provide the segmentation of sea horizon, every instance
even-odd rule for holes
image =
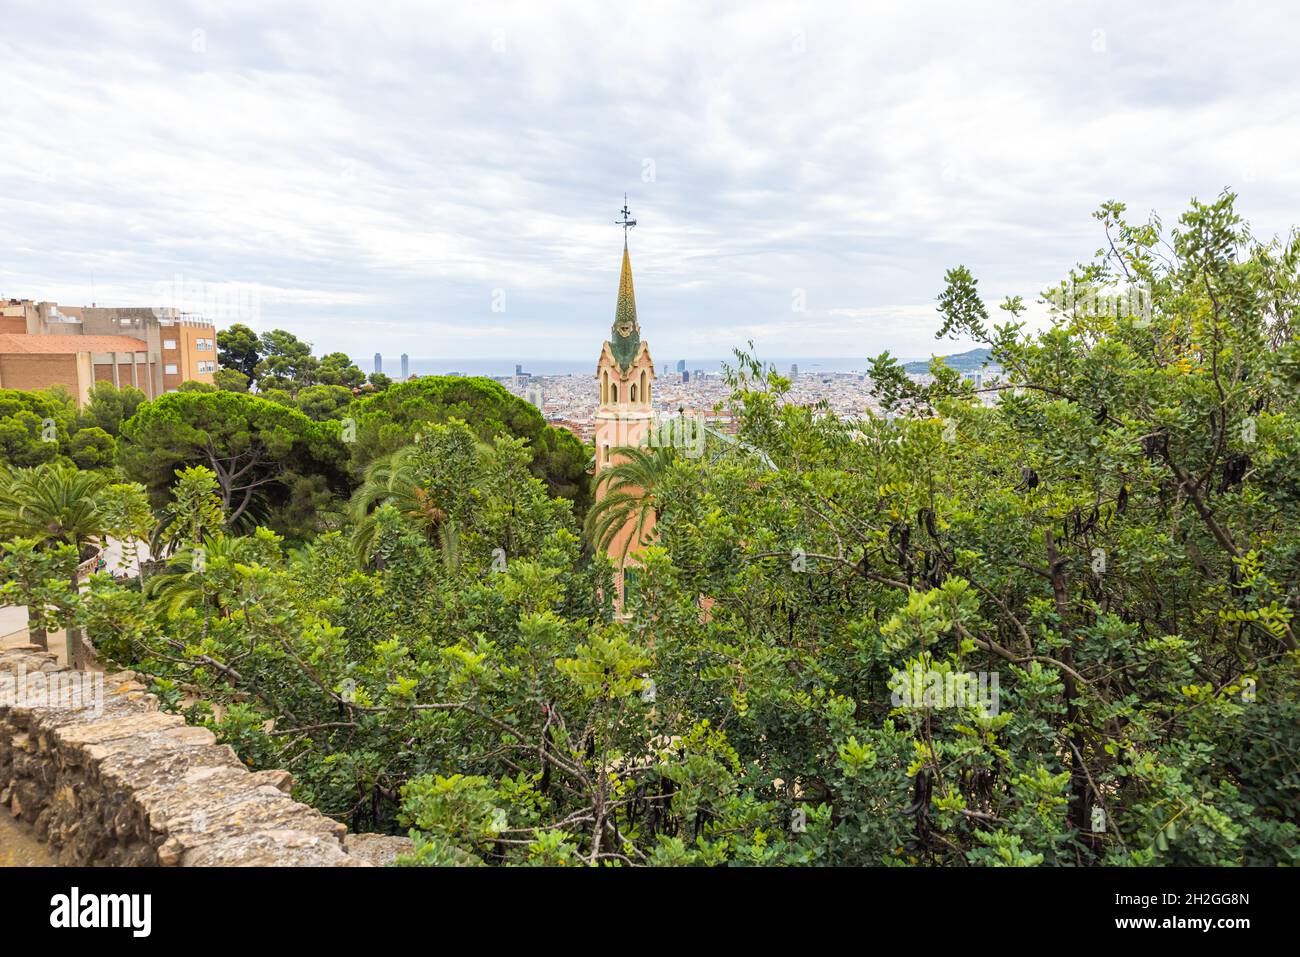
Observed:
[[[516,365],[521,366],[524,373],[537,376],[595,375],[596,361],[590,357],[579,359],[520,359],[484,357],[463,359],[410,356],[410,373],[417,375],[440,375],[459,374],[469,376],[506,377],[516,374]],[[792,365],[798,365],[800,373],[865,374],[870,362],[866,357],[778,357],[762,358],[765,365],[775,365],[779,373],[788,374]],[[721,373],[725,363],[735,368],[736,358],[686,358],[686,369],[692,372]],[[400,375],[400,357],[384,355],[383,371],[390,376]],[[656,362],[656,366],[668,365],[674,371],[680,356],[663,362]],[[373,361],[357,363],[368,372],[373,370]]]

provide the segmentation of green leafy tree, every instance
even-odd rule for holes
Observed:
[[[320,360],[312,356],[310,344],[302,341],[289,332],[277,329],[265,333],[259,340],[260,359],[255,366],[253,377],[260,389],[282,389],[295,395],[301,388],[315,383]]]
[[[28,616],[28,632],[32,643],[43,649],[48,649],[48,631],[60,625],[56,610],[69,607],[73,602],[67,586],[75,574],[78,558],[76,549],[72,545],[57,544],[51,547],[38,538],[17,538],[0,543],[0,593],[2,603],[26,606]]]
[[[116,443],[109,433],[97,426],[81,429],[72,435],[68,443],[68,455],[79,468],[90,470],[108,468],[114,464]]]
[[[353,397],[351,390],[340,385],[320,384],[307,387],[298,392],[294,400],[296,407],[314,421],[323,421],[329,419],[342,417],[343,411],[351,404]]]
[[[121,545],[123,558],[127,561],[128,570],[138,566],[141,558],[141,545],[149,541],[156,526],[156,520],[149,503],[146,489],[138,483],[114,483],[107,486],[103,494],[103,506],[106,534]]]
[[[250,377],[238,369],[232,368],[219,368],[214,374],[214,382],[219,390],[235,392],[248,392],[250,384]]]
[[[0,539],[19,538],[35,539],[43,547],[71,546],[82,561],[94,554],[95,546],[102,543],[109,526],[109,514],[105,507],[105,493],[108,483],[100,474],[55,464],[14,471],[0,493]],[[79,626],[71,620],[67,628],[68,660],[78,667],[84,666],[86,659]],[[74,565],[69,581],[71,594],[78,595],[80,581],[78,568]]]
[[[163,508],[163,521],[159,526],[154,549],[159,552],[169,552],[181,547],[201,546],[222,531],[226,523],[221,487],[214,472],[202,465],[175,470],[176,481],[171,490],[172,500]]]
[[[60,395],[47,390],[27,391],[0,389],[0,460],[11,465],[28,467],[58,460],[62,457],[69,444],[71,434],[76,430],[75,408]]]
[[[470,423],[480,439],[490,442],[497,435],[512,435],[526,440],[533,456],[533,473],[543,479],[555,495],[574,501],[580,512],[587,506],[590,482],[586,470],[591,453],[567,430],[549,427],[535,407],[513,395],[493,380],[484,378],[428,376],[395,385],[376,395],[360,399],[349,411],[357,424],[357,440],[352,447],[352,466],[358,471],[374,460],[407,445],[430,423],[442,423],[454,418]]]
[[[177,387],[177,391],[187,393],[209,393],[218,391],[218,386],[212,383],[203,382],[198,380],[186,380]]]
[[[366,380],[365,375],[344,352],[333,352],[322,357],[316,373],[316,381],[321,384],[345,387],[349,390],[360,387]]]
[[[110,382],[98,381],[91,388],[86,406],[79,416],[80,428],[97,427],[115,438],[120,434],[122,424],[129,419],[146,399],[144,392],[133,386],[116,387]]]
[[[237,323],[231,325],[228,329],[217,331],[218,362],[223,369],[241,372],[247,381],[255,381],[257,374],[257,366],[262,356],[262,344],[255,332],[246,325]]]
[[[336,426],[333,431],[311,421],[299,411],[243,393],[170,393],[144,406],[124,428],[120,454],[129,476],[145,485],[156,505],[163,505],[171,482],[178,469],[201,464],[216,476],[228,525],[235,526],[249,513],[274,522],[276,514],[289,503],[292,484],[302,476],[319,476],[330,488],[343,492],[343,476],[339,468],[343,453]]]

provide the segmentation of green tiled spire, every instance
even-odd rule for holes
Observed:
[[[640,344],[640,332],[637,317],[629,253],[625,242],[615,319],[612,325],[610,343],[612,354],[621,369],[625,371],[629,368],[636,357]]]

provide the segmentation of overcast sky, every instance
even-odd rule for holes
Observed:
[[[368,367],[368,355],[594,359],[613,319],[622,233],[614,224],[625,191],[639,224],[630,237],[641,327],[658,360],[722,356],[752,338],[767,356],[866,356],[887,348],[908,358],[956,349],[934,341],[934,304],[946,267],[969,265],[987,299],[1036,294],[1097,248],[1102,237],[1090,214],[1104,199],[1122,199],[1139,218],[1156,209],[1172,224],[1192,195],[1206,199],[1231,186],[1257,234],[1274,235],[1300,222],[1300,65],[1292,10],[1287,3],[919,3],[861,4],[547,3],[398,4],[385,2],[64,4],[0,0],[0,295],[78,303],[147,304],[190,282],[261,330],[286,327],[325,351],[344,349]]]

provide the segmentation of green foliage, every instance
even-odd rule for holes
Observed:
[[[111,382],[99,381],[91,387],[86,408],[80,413],[79,420],[82,428],[94,426],[114,437],[120,435],[122,424],[133,416],[138,407],[147,400],[144,392],[133,386],[116,387]]]
[[[533,457],[532,472],[545,481],[552,493],[574,501],[580,512],[586,507],[589,479],[586,470],[590,454],[568,430],[549,427],[535,407],[510,393],[498,383],[487,378],[427,376],[392,386],[380,393],[357,401],[348,412],[357,422],[357,440],[352,449],[352,468],[359,471],[371,462],[411,443],[429,424],[446,422],[454,417],[470,424],[480,439],[490,442],[498,435],[512,435],[526,440]]]
[[[349,390],[360,387],[366,380],[365,375],[344,352],[333,352],[322,357],[315,375],[315,381],[320,384],[344,387]]]
[[[234,368],[218,368],[213,375],[215,386],[223,391],[240,392],[248,392],[251,379],[243,372]]]
[[[185,393],[209,393],[218,391],[218,386],[214,384],[195,380],[186,380],[177,387],[177,391]]]
[[[315,522],[290,513],[303,480],[319,480],[324,489],[339,495],[347,486],[341,467],[344,454],[337,428],[315,423],[300,412],[249,394],[219,391],[211,393],[172,393],[144,405],[123,428],[122,461],[129,475],[146,486],[155,505],[162,506],[176,471],[201,464],[215,474],[227,522],[233,525],[255,519],[296,537],[306,533]]]
[[[125,408],[134,408],[134,389],[117,392],[111,384],[99,383],[93,388],[89,407],[80,414],[71,395],[61,387],[32,391],[0,389],[0,461],[15,467],[29,467],[49,463],[73,464],[86,469],[110,468],[114,463],[115,437]]]
[[[13,470],[0,485],[0,539],[30,536],[43,543],[71,545],[80,552],[107,530],[108,517],[104,502],[108,483],[103,476],[60,464]]]
[[[76,571],[79,554],[74,546],[60,543],[49,545],[38,538],[19,538],[0,542],[0,592],[0,605],[21,605],[27,608],[29,633],[33,642],[44,649],[48,647],[46,637],[48,631],[62,627],[66,614],[76,605],[69,584]]]
[[[296,407],[315,422],[333,418],[341,418],[353,399],[351,390],[340,385],[330,384],[321,384],[307,387],[298,392],[295,401]]]
[[[178,547],[202,545],[221,532],[225,525],[225,513],[218,480],[212,471],[202,466],[192,466],[175,471],[176,481],[171,490],[173,500],[163,508],[163,522],[159,527],[159,534],[155,541],[160,551],[170,551]]]
[[[54,553],[50,558],[68,573],[66,598],[56,601],[67,623],[68,660],[79,666],[85,662],[77,611],[79,581],[78,562],[87,559],[111,531],[120,530],[124,515],[139,516],[142,502],[132,487],[110,486],[104,475],[61,464],[49,464],[0,474],[0,542],[8,540],[17,547],[11,553],[19,563],[21,575],[28,583],[23,590],[23,601],[40,603],[41,597],[32,569],[38,567],[34,549]],[[39,608],[32,611],[40,644],[47,625]]]
[[[116,446],[113,437],[106,431],[98,427],[82,428],[72,435],[68,444],[68,453],[73,462],[78,468],[92,470],[111,467],[114,463]]]
[[[293,398],[311,386],[336,386],[346,389],[350,398],[352,390],[361,387],[366,381],[366,376],[345,353],[330,353],[318,359],[312,355],[310,344],[283,330],[271,330],[260,337],[245,325],[235,324],[217,334],[218,356],[221,367],[214,377],[217,387],[226,391],[244,392],[254,385],[261,394],[277,390]],[[321,393],[317,391],[313,404],[319,406]],[[304,408],[314,418],[327,417],[314,415]]]
[[[15,522],[11,492],[0,510],[0,537],[24,536],[8,549],[12,599],[71,604],[107,655],[150,675],[167,702],[184,687],[223,707],[194,713],[254,767],[293,767],[299,796],[355,828],[414,834],[404,865],[850,865],[1020,866],[1297,864],[1300,853],[1300,659],[1294,633],[1300,561],[1298,241],[1250,242],[1228,196],[1191,207],[1175,228],[1127,222],[1117,202],[1097,214],[1108,240],[1096,260],[1070,271],[1046,329],[1028,332],[1023,299],[1008,299],[995,325],[969,270],[951,269],[940,305],[944,333],[981,343],[1004,371],[979,391],[940,361],[922,385],[886,354],[872,362],[874,388],[898,417],[848,420],[789,401],[790,382],[742,352],[731,375],[735,441],[709,442],[700,458],[638,451],[606,481],[610,504],[594,510],[585,550],[571,502],[553,497],[540,415],[481,380],[421,378],[351,404],[357,446],[332,445],[340,427],[249,395],[175,395],[144,405],[122,431],[122,455],[144,471],[202,463],[217,476],[186,472],[177,484],[173,524],[222,498],[223,482],[201,443],[215,442],[223,468],[236,455],[271,486],[326,476],[303,468],[322,445],[364,475],[346,519],[291,551],[273,530],[203,532],[205,567],[183,549],[144,591],[98,579],[83,599],[42,591],[63,519]],[[590,545],[651,509],[656,520],[624,607],[612,608],[611,562]],[[1089,290],[1134,280],[1148,290],[1140,314],[1098,309]],[[150,486],[158,505],[170,500],[171,471]],[[926,694],[904,694],[916,673]]]
[[[290,333],[279,329],[266,332],[258,341],[259,360],[256,364],[253,375],[260,389],[282,389],[294,394],[301,388],[315,383],[320,361],[312,356],[310,344],[302,341]]]
[[[223,370],[237,371],[244,376],[246,382],[255,381],[257,374],[257,367],[261,354],[262,347],[258,335],[247,325],[237,323],[217,332],[218,361]]]

